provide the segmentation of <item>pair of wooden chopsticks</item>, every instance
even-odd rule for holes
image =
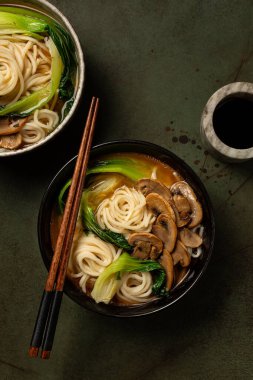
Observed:
[[[41,357],[44,359],[49,359],[52,347],[61,303],[69,256],[72,244],[75,228],[84,182],[94,132],[99,100],[98,98],[93,97],[89,111],[79,151],[69,192],[57,241],[43,294],[34,329],[29,351],[30,357],[37,357],[41,347]]]

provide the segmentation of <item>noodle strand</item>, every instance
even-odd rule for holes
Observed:
[[[48,48],[45,42],[41,42],[32,37],[23,35],[13,34],[11,35],[2,35],[0,38],[0,106],[10,105],[30,94],[41,89],[49,84],[51,79],[51,56]],[[55,128],[59,122],[59,117],[57,112],[53,111],[57,98],[55,96],[54,105],[50,110],[47,104],[43,109],[37,110],[29,117],[27,122],[21,131],[21,133],[24,144],[33,144],[41,140]]]

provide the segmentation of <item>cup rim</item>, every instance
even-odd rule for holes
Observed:
[[[237,93],[240,97],[245,96],[253,96],[253,83],[247,82],[234,82],[224,86],[220,88],[212,94],[205,106],[202,114],[200,123],[201,127],[201,136],[204,143],[209,151],[215,150],[221,157],[239,161],[240,160],[244,161],[253,158],[253,147],[244,149],[237,149],[229,146],[219,139],[214,129],[213,122],[213,114],[216,108],[222,101],[226,99],[237,95]]]

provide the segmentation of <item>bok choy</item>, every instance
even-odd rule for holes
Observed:
[[[108,173],[116,173],[121,174],[134,181],[136,181],[142,178],[149,178],[151,173],[150,167],[141,163],[137,160],[124,157],[119,158],[111,158],[109,159],[96,161],[92,166],[87,169],[86,175]],[[63,187],[60,192],[58,198],[58,202],[61,214],[63,212],[65,205],[64,199],[69,188],[71,184],[71,178]]]
[[[142,178],[149,178],[151,173],[150,166],[144,164],[139,161],[132,158],[127,158],[124,157],[120,158],[112,158],[104,160],[100,160],[94,163],[92,167],[87,169],[87,175],[91,174],[104,173],[118,173],[123,175],[134,181],[138,180]]]
[[[151,260],[141,260],[134,258],[127,253],[123,252],[119,258],[108,266],[99,276],[96,281],[93,289],[91,295],[93,299],[97,302],[103,302],[107,304],[110,302],[116,293],[120,285],[120,277],[122,273],[135,271],[136,272],[146,272],[155,271],[157,275],[156,276],[153,281],[153,293],[158,295],[160,290],[164,285],[166,275],[164,270],[158,262]]]
[[[52,58],[51,77],[51,83],[45,87],[19,100],[13,104],[0,107],[0,116],[13,116],[24,117],[32,113],[35,109],[40,108],[51,100],[58,88],[60,98],[67,102],[66,107],[73,102],[75,73],[76,73],[77,65],[75,54],[75,48],[72,40],[70,36],[64,28],[52,19],[39,13],[26,9],[24,14],[24,10],[17,7],[0,7],[0,36],[6,34],[15,34],[15,33],[28,35],[39,40],[47,38],[47,44]]]

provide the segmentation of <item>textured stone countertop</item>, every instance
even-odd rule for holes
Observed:
[[[253,81],[252,65],[253,4],[251,0],[237,1],[225,0],[215,1],[115,0],[53,0],[54,4],[68,17],[79,37],[84,50],[86,65],[86,86],[83,103],[73,121],[59,137],[37,153],[18,157],[0,160],[0,253],[1,257],[0,274],[1,281],[0,302],[0,380],[7,380],[89,380],[102,379],[117,380],[253,379],[253,241],[252,224],[253,161],[240,164],[226,164],[212,158],[201,145],[199,130],[201,113],[209,97],[220,87],[234,81]],[[185,298],[169,309],[149,317],[136,319],[114,319],[97,315],[83,309],[64,296],[51,361],[32,360],[28,357],[27,352],[46,275],[46,271],[41,258],[37,238],[37,214],[43,194],[47,186],[60,167],[76,154],[89,100],[92,94],[101,97],[101,105],[94,143],[126,138],[141,139],[159,144],[175,153],[187,162],[200,177],[207,189],[213,204],[216,222],[215,247],[210,265],[200,281]]]

